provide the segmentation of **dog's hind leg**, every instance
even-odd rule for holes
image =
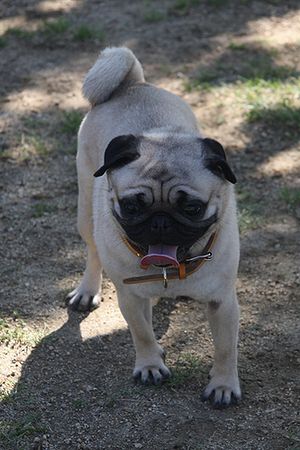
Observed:
[[[87,246],[87,258],[86,267],[83,278],[79,286],[66,297],[66,302],[71,309],[83,311],[91,310],[99,305],[101,294],[102,269],[101,264],[96,247],[93,235],[92,201],[93,189],[93,172],[88,163],[88,158],[82,149],[79,147],[77,158],[78,186],[79,187],[78,208],[78,230],[82,238],[85,242]]]

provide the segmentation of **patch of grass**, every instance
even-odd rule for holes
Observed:
[[[278,65],[274,63],[273,58],[276,54],[274,49],[255,48],[251,50],[251,48],[244,53],[246,58],[248,54],[248,60],[241,72],[240,77],[243,79],[249,80],[282,81],[286,80],[289,78],[298,76],[298,72],[296,71],[294,67],[286,65]]]
[[[168,64],[160,64],[158,68],[159,72],[164,76],[171,76],[173,72],[172,69],[172,67]]]
[[[241,234],[242,234],[248,231],[256,228],[260,226],[263,220],[261,214],[261,210],[256,199],[252,195],[252,194],[247,191],[243,190],[237,190],[238,214],[238,219],[239,227]]]
[[[174,11],[185,14],[190,10],[190,8],[200,5],[204,1],[202,0],[175,0],[171,8]],[[224,2],[224,0],[209,0],[209,4],[215,6],[215,4]]]
[[[17,392],[16,388],[18,385],[18,381],[10,377],[7,377],[0,387],[0,400],[1,404],[7,404],[13,401],[16,393]]]
[[[256,79],[241,81],[233,85],[225,86],[221,87],[223,97],[233,94],[238,102],[247,123],[260,123],[274,130],[279,130],[295,137],[299,133],[300,127],[300,104],[299,99],[300,77],[292,77],[285,80],[270,80]]]
[[[280,198],[287,204],[289,208],[294,209],[299,206],[300,206],[300,189],[298,188],[293,188],[285,187],[280,190]]]
[[[28,414],[22,419],[16,421],[6,420],[0,420],[0,442],[7,443],[5,444],[15,445],[15,448],[21,448],[18,446],[21,439],[27,436],[31,436],[38,433],[46,433],[47,429],[43,426],[41,424],[40,416],[36,414]]]
[[[260,78],[253,78],[249,80],[245,80],[237,84],[243,90],[250,100],[253,93],[258,98],[262,94],[266,92],[271,93],[279,93],[281,97],[286,93],[294,93],[299,90],[300,84],[300,79],[297,77],[291,77],[286,80],[268,80]]]
[[[270,106],[259,104],[252,106],[247,115],[247,118],[250,123],[255,122],[262,121],[264,124],[272,126],[272,128],[283,128],[291,130],[289,131],[300,132],[300,107],[296,107],[292,105],[290,101],[287,100]]]
[[[9,402],[10,400],[10,392],[7,390],[3,389],[2,385],[0,389],[0,400],[1,404],[4,404]]]
[[[73,33],[73,39],[77,41],[81,41],[81,42],[93,39],[98,39],[96,40],[102,41],[105,39],[105,35],[104,31],[100,29],[96,29],[84,24],[81,24]]]
[[[62,123],[62,131],[69,134],[73,134],[77,133],[82,120],[83,116],[81,112],[76,110],[70,110],[72,111],[67,111],[63,112]]]
[[[57,210],[55,206],[47,204],[48,203],[36,203],[33,207],[33,212],[32,217],[37,218],[43,217],[45,215],[53,213]]]
[[[254,80],[254,82],[258,82],[260,80],[282,80],[286,79],[295,75],[295,71],[291,67],[287,66],[276,66],[269,63],[269,62],[259,58],[257,61],[250,61],[249,63],[241,73],[241,78],[252,80]]]
[[[29,159],[34,156],[39,156],[43,157],[49,155],[49,149],[41,138],[37,135],[29,135],[22,133],[21,137],[21,141],[20,145],[18,149],[19,156],[21,161],[25,161]]]
[[[25,325],[23,321],[19,320],[13,324],[9,322],[2,318],[0,318],[0,343],[10,344],[11,343],[23,343],[26,336]]]
[[[247,50],[247,45],[243,43],[239,43],[231,42],[228,46],[229,49],[233,51],[243,51]]]
[[[295,78],[293,77],[285,81],[255,79],[240,83],[236,87],[235,92],[236,96],[240,98],[247,108],[248,112],[252,109],[268,109],[271,107],[276,108],[276,105],[283,105],[285,109],[292,107],[299,93],[300,85],[300,78]],[[250,119],[254,120],[254,115]]]
[[[221,84],[222,84],[222,75],[224,72],[222,64],[212,68],[200,68],[197,75],[188,80],[184,81],[184,89],[188,92],[195,90],[208,91]]]
[[[182,86],[184,91],[188,93],[190,93],[195,89],[197,88],[191,80],[185,79],[183,82]]]
[[[41,31],[47,35],[54,36],[64,34],[70,27],[70,22],[64,18],[62,17],[55,20],[50,20],[45,22]]]
[[[231,42],[225,52],[211,66],[200,66],[197,73],[191,77],[189,81],[185,83],[185,89],[189,91],[196,89],[204,89],[228,86],[233,87],[241,85],[245,86],[247,84],[248,89],[257,87],[263,84],[289,83],[296,79],[299,79],[299,73],[294,67],[286,65],[279,65],[273,60],[276,55],[276,49],[267,47],[263,42],[241,43]]]
[[[91,27],[85,24],[81,24],[76,28],[71,28],[71,23],[64,17],[57,18],[59,19],[46,21],[39,28],[34,31],[29,31],[19,27],[10,28],[6,33],[7,36],[14,36],[21,39],[27,39],[36,37],[40,37],[44,38],[46,44],[46,39],[49,39],[52,43],[56,38],[59,39],[66,34],[66,38],[75,40],[76,41],[82,41],[93,40],[102,41],[105,39],[105,35],[104,31],[98,28]],[[3,46],[7,43],[2,36]],[[0,48],[1,46],[1,40],[0,42]]]
[[[300,435],[299,430],[294,429],[292,428],[291,430],[283,431],[279,431],[280,435],[294,442],[294,444],[288,447],[287,446],[287,450],[300,450]]]
[[[218,79],[219,75],[218,71],[211,69],[213,70],[206,69],[208,70],[204,70],[199,73],[195,81],[196,81],[196,83],[200,85],[207,84],[214,82]]]
[[[243,207],[238,209],[238,220],[240,232],[242,234],[250,230],[256,229],[260,224],[260,220],[257,215],[256,208],[253,206],[249,206],[247,207]]]
[[[175,10],[186,11],[190,6],[190,1],[188,0],[176,0],[174,3],[173,7]]]
[[[204,370],[201,361],[195,356],[191,354],[187,353],[183,353],[178,359],[175,364],[175,365],[172,369],[172,376],[166,383],[166,385],[172,387],[172,388],[179,387],[192,379],[199,378],[199,376]]]
[[[145,22],[150,23],[155,23],[161,21],[165,19],[165,15],[162,11],[152,9],[145,12],[143,17]]]
[[[8,36],[13,36],[19,39],[30,39],[34,36],[35,32],[33,31],[29,31],[19,27],[12,27],[7,30],[5,34]]]
[[[44,156],[48,155],[49,151],[46,145],[42,139],[40,137],[36,136],[30,136],[27,141],[29,145],[33,147],[36,154],[41,155],[39,156]]]
[[[34,129],[39,129],[44,126],[46,125],[46,120],[36,116],[37,115],[29,115],[31,116],[26,116],[22,118],[22,123],[24,124],[25,128]]]
[[[28,327],[23,320],[19,319],[10,320],[4,318],[0,318],[0,344],[4,344],[10,346],[20,345],[33,346],[40,342],[42,335],[41,333],[33,330]]]
[[[279,52],[277,48],[271,47],[263,40],[259,40],[250,43],[242,42],[237,42],[233,41],[228,44],[228,49],[234,51],[248,53],[251,57],[257,60],[261,59],[260,63],[267,63],[271,57],[278,56]],[[268,61],[264,61],[263,55],[265,55]]]
[[[85,401],[81,399],[76,399],[73,401],[73,405],[76,410],[79,410],[83,408],[85,404]]]
[[[53,120],[53,116],[47,115],[32,114],[21,118],[21,127],[22,131],[14,134],[10,140],[9,143],[4,140],[2,144],[0,138],[0,159],[18,160],[21,163],[25,163],[37,159],[41,160],[49,156],[50,153],[57,150],[58,146],[58,137],[57,130],[58,114],[56,114],[57,120]],[[60,133],[60,138],[62,137]]]
[[[34,35],[34,31],[32,31],[24,30],[24,28],[16,27],[12,27],[14,28],[10,28],[5,32],[6,36],[13,36],[18,39],[31,39]]]
[[[213,88],[213,84],[211,81],[207,81],[206,74],[203,74],[203,78],[202,76],[196,77],[198,78],[188,80],[184,80],[183,85],[183,87],[184,91],[189,93],[195,90],[210,92]],[[208,78],[209,80],[209,75]]]
[[[4,48],[7,44],[7,40],[3,37],[1,35],[0,40],[0,48]]]
[[[5,38],[9,38],[8,39],[12,37],[17,39],[21,41],[22,40],[26,41],[27,42],[32,39],[35,35],[37,31],[30,31],[20,27],[13,27],[8,29],[7,29],[4,35],[0,39],[1,39],[3,43],[3,47],[8,44],[7,43],[7,39]]]
[[[228,67],[224,64],[220,63],[211,69],[207,68],[200,69],[198,75],[189,80],[188,85],[190,89],[204,89],[206,90],[227,84],[230,85],[245,85],[248,89],[263,86],[266,88],[278,85],[285,80],[297,79],[295,71],[291,68],[287,66],[273,66],[263,62],[259,63],[249,62],[238,70],[236,68]]]

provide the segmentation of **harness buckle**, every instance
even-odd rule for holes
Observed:
[[[162,267],[163,281],[163,285],[165,289],[169,286],[168,285],[167,270],[166,267]]]
[[[189,258],[188,258],[184,261],[188,263],[191,262],[196,261],[201,259],[204,260],[211,260],[212,258],[212,252],[207,252],[209,253],[204,254]]]

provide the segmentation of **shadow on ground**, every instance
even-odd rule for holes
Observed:
[[[266,438],[266,423],[258,425],[257,416],[268,401],[269,408],[265,415],[265,421],[271,420],[274,415],[282,414],[289,402],[294,400],[293,383],[296,372],[296,348],[291,345],[289,330],[279,329],[270,303],[266,303],[263,310],[259,311],[257,319],[241,327],[241,346],[240,365],[244,399],[240,405],[227,410],[212,410],[210,405],[201,403],[200,394],[206,382],[211,360],[205,352],[211,352],[205,336],[207,329],[199,305],[187,300],[172,319],[173,323],[187,319],[194,322],[196,313],[199,327],[191,327],[188,332],[193,341],[188,343],[187,336],[175,332],[165,347],[170,356],[166,358],[173,368],[175,380],[160,387],[134,385],[130,378],[134,357],[129,331],[119,331],[83,341],[81,337],[80,324],[87,316],[70,312],[66,323],[41,341],[31,353],[24,364],[21,377],[13,393],[2,402],[0,417],[5,411],[5,418],[1,418],[0,441],[6,450],[25,449],[49,449],[62,450],[80,448],[92,450],[115,448],[129,449],[136,448],[166,449],[213,448],[217,445],[223,445],[227,448],[248,448],[247,443],[253,434],[262,440],[263,448],[292,448],[295,419],[291,414],[288,429],[275,430]],[[156,310],[156,331],[163,337],[171,324],[169,318],[179,305],[175,302],[164,301]],[[285,404],[280,406],[275,403],[283,399],[281,393],[273,390],[271,381],[274,376],[286,383]],[[181,349],[186,351],[182,354],[187,363],[180,368],[175,362]],[[235,433],[235,443],[232,447],[230,437],[224,439],[224,433]],[[187,353],[193,356],[193,367],[188,361]],[[266,318],[272,316],[272,327]],[[282,310],[283,316],[288,314]]]

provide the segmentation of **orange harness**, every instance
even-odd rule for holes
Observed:
[[[140,283],[158,281],[162,281],[166,289],[169,280],[182,280],[193,274],[195,272],[208,260],[212,259],[212,253],[211,251],[216,241],[217,237],[217,233],[215,231],[210,237],[201,255],[189,258],[180,263],[178,268],[176,267],[162,267],[162,274],[156,274],[140,276],[133,277],[124,279],[123,282],[125,284],[136,284]],[[144,256],[136,245],[128,241],[128,239],[124,237],[123,240],[126,245],[133,254],[140,258]]]

